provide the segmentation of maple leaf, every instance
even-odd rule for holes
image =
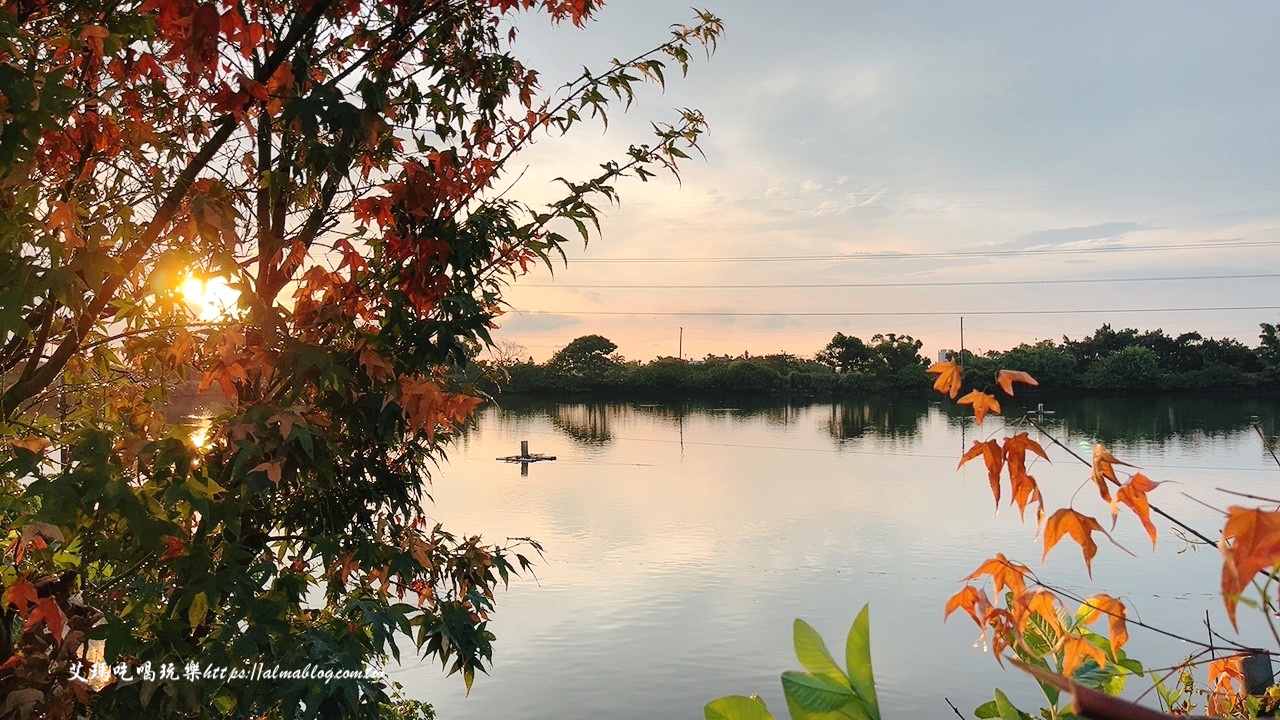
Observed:
[[[1080,620],[1082,624],[1092,623],[1102,614],[1106,614],[1108,618],[1108,633],[1113,653],[1121,649],[1128,639],[1126,622],[1127,610],[1121,601],[1111,596],[1104,594],[1098,594],[1086,600],[1082,605],[1081,609],[1084,613]]]
[[[1108,480],[1117,485],[1120,484],[1115,472],[1113,465],[1134,466],[1118,460],[1101,444],[1095,444],[1093,451],[1093,457],[1091,465],[1091,478],[1096,484],[1103,499],[1113,505],[1113,515],[1114,513],[1114,502],[1107,486]]]
[[[1106,666],[1106,657],[1102,650],[1085,639],[1074,635],[1068,635],[1063,637],[1060,648],[1063,653],[1063,663],[1062,670],[1064,676],[1071,676],[1084,662],[1088,658],[1094,659],[1100,668]]]
[[[1116,494],[1116,503],[1121,503],[1130,508],[1139,519],[1150,537],[1154,549],[1157,537],[1157,531],[1150,519],[1150,507],[1147,497],[1147,493],[1156,488],[1160,483],[1151,480],[1140,472],[1134,474],[1128,483],[1124,484]],[[1116,513],[1113,508],[1113,530],[1115,526]]]
[[[1208,683],[1210,687],[1207,712],[1214,717],[1236,717],[1250,715],[1244,701],[1248,699],[1243,664],[1245,656],[1240,654],[1214,659],[1208,666]]]
[[[1066,634],[1059,611],[1060,607],[1058,599],[1052,592],[1041,589],[1013,596],[1010,607],[1011,616],[1020,635],[1025,636],[1033,632],[1045,634],[1048,641]],[[1040,618],[1040,624],[1036,626],[1033,622],[1036,617]],[[1050,631],[1052,636],[1046,636]]]
[[[1208,681],[1214,693],[1222,693],[1231,698],[1238,697],[1244,693],[1243,655],[1238,654],[1215,659],[1208,666]]]
[[[1002,553],[998,553],[995,557],[985,561],[972,573],[962,580],[967,581],[979,578],[984,575],[991,576],[994,592],[1000,594],[1006,587],[1017,596],[1026,593],[1026,585],[1025,578],[1030,574],[1030,570],[1024,565],[1011,561]]]
[[[38,599],[36,588],[24,577],[16,580],[5,594],[3,606],[14,605],[20,617],[26,618],[29,611],[30,606],[36,604]]]
[[[1008,647],[1009,641],[1013,636],[1014,629],[1016,625],[1012,615],[1008,610],[998,608],[990,610],[985,621],[992,630],[992,638],[991,645],[993,654],[998,663],[1002,666],[1003,650]]]
[[[932,374],[938,374],[938,378],[934,381],[933,388],[943,394],[947,394],[952,400],[956,398],[962,386],[962,375],[963,369],[953,361],[934,363],[925,372]]]
[[[1091,578],[1091,561],[1097,552],[1097,546],[1092,537],[1093,532],[1100,532],[1110,537],[1095,519],[1069,508],[1061,508],[1048,518],[1044,528],[1044,552],[1042,556],[1042,562],[1053,548],[1064,535],[1068,534],[1081,546],[1087,570]]]
[[[346,583],[348,578],[353,571],[359,568],[355,551],[349,551],[340,555],[336,563],[336,571],[341,582]]]
[[[1241,592],[1259,572],[1275,566],[1280,560],[1280,511],[1269,511],[1233,506],[1228,509],[1228,517],[1218,546],[1224,557],[1221,583],[1223,596],[1229,619],[1236,628],[1236,606]]]
[[[1005,370],[1001,369],[997,374],[996,381],[1006,394],[1011,396],[1014,395],[1013,384],[1017,382],[1034,386],[1038,386],[1038,382],[1032,376],[1025,372],[1019,371]]]
[[[43,621],[54,638],[61,640],[66,618],[61,609],[54,598],[47,597],[39,600],[34,611],[32,611],[23,626],[23,631],[30,631]]]
[[[974,390],[956,401],[960,404],[970,404],[973,408],[977,425],[981,425],[987,413],[992,412],[996,414],[1000,414],[1001,410],[998,402],[995,397],[977,390]]]
[[[164,562],[187,554],[186,548],[182,539],[172,536],[164,536],[166,549],[158,560]]]
[[[998,442],[994,440],[983,442],[975,440],[973,446],[962,457],[957,467],[957,470],[970,460],[980,456],[984,458],[988,472],[988,477],[997,508],[1000,500],[1000,475],[1004,460],[1004,454]]]
[[[1011,473],[1010,477],[1011,483],[1011,504],[1015,504],[1019,509],[1021,521],[1025,521],[1025,510],[1027,505],[1033,502],[1037,504],[1036,522],[1038,527],[1044,520],[1044,501],[1043,496],[1034,477],[1025,473],[1016,476]]]
[[[283,460],[275,460],[273,461],[265,461],[252,468],[250,472],[265,472],[268,478],[274,485],[278,486],[282,479]]]
[[[377,381],[382,381],[392,376],[394,370],[391,364],[384,359],[372,349],[366,345],[360,350],[358,362],[370,379]]]
[[[37,455],[42,454],[51,444],[49,440],[43,437],[37,436],[31,436],[23,439],[10,441],[10,444],[15,448],[20,448],[30,453]]]
[[[1035,441],[1030,439],[1028,433],[1024,432],[1009,438],[1005,438],[1003,451],[1009,474],[1012,492],[1011,502],[1019,507],[1021,517],[1025,521],[1025,507],[1030,502],[1038,502],[1037,525],[1043,520],[1044,512],[1042,495],[1034,478],[1027,473],[1025,454],[1030,451],[1047,461],[1050,461],[1043,448]]]
[[[956,609],[964,609],[980,628],[985,624],[985,620],[991,609],[991,603],[985,592],[967,585],[962,590],[958,592],[949,599],[944,609],[944,622]]]

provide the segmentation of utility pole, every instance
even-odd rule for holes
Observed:
[[[679,343],[678,358],[682,360],[683,358],[683,328],[682,325],[679,329]]]
[[[964,367],[964,329],[963,316],[960,316],[959,322],[960,338],[959,366]]]

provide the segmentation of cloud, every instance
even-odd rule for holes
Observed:
[[[505,336],[514,333],[544,333],[582,324],[578,318],[560,314],[515,312],[504,317],[501,321],[501,326]]]
[[[1103,223],[1087,226],[1046,229],[1023,234],[1003,243],[995,244],[996,248],[1022,249],[1055,247],[1075,243],[1120,240],[1125,234],[1158,228],[1131,221],[1121,221]]]

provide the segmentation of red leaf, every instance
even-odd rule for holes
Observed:
[[[16,580],[5,594],[4,605],[13,605],[21,617],[26,618],[30,607],[38,601],[36,589],[25,577]]]
[[[187,554],[185,544],[182,539],[171,536],[165,536],[164,538],[166,549],[159,559],[161,563]]]
[[[36,608],[29,616],[23,627],[23,631],[30,631],[40,623],[44,623],[54,638],[61,640],[66,618],[54,598],[46,597],[38,601]]]

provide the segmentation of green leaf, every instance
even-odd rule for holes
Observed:
[[[796,671],[787,671],[782,674],[782,683],[785,695],[806,710],[825,712],[837,710],[857,698],[850,687],[825,677]]]
[[[990,720],[999,717],[999,710],[995,700],[991,700],[979,705],[972,713],[980,720]]]
[[[1003,720],[1031,720],[1030,716],[1015,707],[1003,692],[998,689],[995,692],[995,703],[998,715]]]
[[[839,683],[848,684],[849,679],[834,660],[820,635],[802,619],[795,619],[793,626],[793,633],[795,654],[802,667],[812,674],[829,678]]]
[[[846,645],[846,661],[850,685],[859,698],[865,703],[870,720],[880,720],[870,648],[869,605],[864,605],[855,620],[848,635]]]
[[[200,624],[208,610],[208,599],[205,592],[200,592],[195,595],[188,610],[188,619],[191,626],[195,627]]]
[[[706,720],[774,720],[765,703],[757,696],[753,695],[749,697],[743,696],[726,696],[708,703],[704,708],[704,716]]]

